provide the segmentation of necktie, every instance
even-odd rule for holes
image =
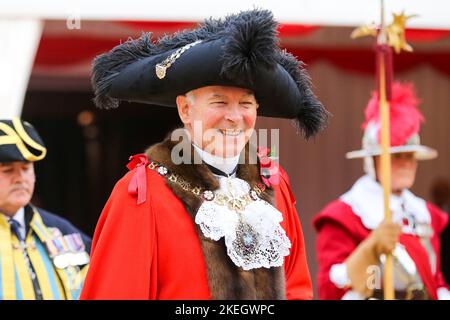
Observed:
[[[42,295],[36,274],[32,265],[26,249],[25,239],[23,239],[19,229],[21,227],[20,226],[19,222],[13,219],[9,219],[9,223],[11,228],[11,230],[16,236],[20,243],[20,244],[25,261],[26,264],[29,270],[30,276],[32,281],[33,287],[35,294],[36,300],[41,300],[43,299]]]

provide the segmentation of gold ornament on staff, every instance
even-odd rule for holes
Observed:
[[[374,36],[377,40],[378,75],[381,130],[381,175],[380,179],[383,187],[384,212],[385,220],[390,221],[392,220],[390,208],[391,178],[391,159],[389,150],[390,146],[390,125],[389,98],[386,93],[391,92],[391,80],[393,71],[391,65],[387,66],[386,56],[386,50],[383,54],[383,47],[392,47],[398,55],[402,50],[412,52],[412,47],[406,42],[405,33],[406,22],[411,18],[416,17],[416,15],[405,16],[404,12],[397,14],[393,14],[393,22],[386,27],[384,21],[384,1],[381,0],[381,23],[378,29],[375,24],[360,27],[354,30],[351,34],[352,39],[364,36]],[[395,300],[393,272],[393,263],[392,254],[387,254],[384,269],[384,300]]]
[[[392,23],[388,25],[385,29],[386,34],[387,42],[389,46],[393,47],[395,52],[398,54],[403,50],[409,52],[413,51],[412,47],[406,42],[405,31],[406,23],[409,19],[419,16],[417,15],[405,15],[403,11],[402,13],[398,14],[393,13],[393,19]],[[377,25],[373,23],[372,24],[359,27],[354,30],[351,34],[351,38],[354,39],[361,37],[368,36],[372,36],[376,38],[379,34]]]

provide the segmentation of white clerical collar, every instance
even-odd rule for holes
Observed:
[[[352,207],[353,212],[360,217],[365,227],[372,230],[376,228],[384,219],[383,189],[379,183],[369,176],[365,175],[356,181],[350,190],[341,196],[340,200]],[[414,215],[417,222],[422,223],[431,223],[431,217],[424,200],[416,196],[408,190],[404,189],[400,196],[390,194],[390,206],[393,217],[393,221],[401,221],[405,210],[409,213]]]
[[[232,174],[235,170],[238,164],[240,156],[240,154],[234,157],[224,158],[213,155],[203,150],[199,147],[196,144],[192,143],[193,146],[204,162],[214,167],[227,174]]]

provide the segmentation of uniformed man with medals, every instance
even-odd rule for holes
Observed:
[[[33,194],[35,181],[34,162],[44,159],[47,151],[41,138],[32,125],[18,118],[0,120],[0,299],[78,299],[89,263],[89,254],[91,241],[88,237],[66,220],[35,206],[30,202]]]

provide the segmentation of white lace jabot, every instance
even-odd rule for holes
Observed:
[[[282,213],[267,202],[256,197],[243,205],[244,209],[239,212],[230,208],[230,202],[222,203],[218,201],[204,201],[196,214],[195,221],[200,227],[205,237],[217,241],[224,237],[227,253],[235,265],[245,270],[264,267],[266,268],[283,266],[284,257],[288,255],[291,243],[280,223],[283,219]],[[214,192],[216,200],[222,195],[233,199],[240,203],[244,203],[243,198],[251,192],[249,184],[243,180],[238,178],[219,176],[220,188]]]

